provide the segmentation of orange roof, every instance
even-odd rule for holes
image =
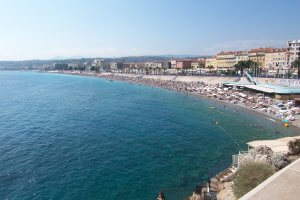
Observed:
[[[259,52],[264,53],[268,53],[279,52],[283,52],[288,50],[285,48],[254,48],[256,49],[252,49],[248,52],[251,53],[261,53]]]
[[[247,52],[245,51],[231,51],[223,52],[223,51],[220,53],[216,55],[239,55]]]

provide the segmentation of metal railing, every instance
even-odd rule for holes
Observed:
[[[233,155],[232,156],[232,165],[238,168],[240,167],[240,161],[241,157],[247,155],[248,153],[248,151],[239,151],[239,154]]]
[[[239,156],[237,155],[232,155],[232,165],[237,167],[239,163],[238,158],[239,160]]]

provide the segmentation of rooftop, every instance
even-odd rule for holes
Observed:
[[[243,87],[249,89],[255,90],[260,92],[272,94],[300,94],[300,88],[298,87],[286,87],[270,84],[261,84],[255,85],[251,83],[243,82],[232,82],[228,83],[224,83],[225,86],[232,86]]]
[[[256,49],[252,49],[248,52],[251,53],[261,53],[259,52],[264,53],[269,53],[280,52],[284,52],[288,50],[287,48],[254,48]]]
[[[223,51],[218,54],[216,55],[242,55],[247,53],[247,51],[224,51],[226,52]]]

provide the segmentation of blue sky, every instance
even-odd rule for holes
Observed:
[[[58,56],[113,57],[139,55],[184,54],[205,55],[211,55],[223,50],[236,50],[267,46],[284,47],[287,40],[300,39],[300,14],[299,10],[300,0],[208,0],[204,1],[198,0],[83,0],[0,0],[0,60],[46,59]]]

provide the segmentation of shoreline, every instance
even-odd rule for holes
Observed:
[[[252,109],[244,105],[240,104],[236,104],[229,102],[225,100],[221,100],[204,95],[195,93],[196,92],[189,92],[191,91],[177,89],[177,90],[167,87],[161,85],[145,83],[140,81],[127,80],[125,80],[130,78],[132,79],[136,78],[137,79],[143,78],[143,76],[136,75],[130,74],[125,74],[101,73],[98,74],[94,73],[90,73],[82,72],[84,73],[76,72],[57,71],[55,72],[46,72],[47,73],[54,73],[59,74],[74,75],[90,77],[101,78],[108,80],[118,81],[125,82],[153,87],[155,87],[177,92],[183,93],[187,95],[191,95],[196,97],[201,98],[219,103],[220,104],[226,105],[230,106],[234,108],[240,109],[246,112],[251,112],[251,113],[260,115],[260,116],[272,121],[277,124],[283,124],[282,119],[273,115],[269,113],[263,112],[256,109]],[[290,128],[294,128],[295,129],[300,130],[300,119],[296,119],[295,121],[289,123]],[[155,79],[151,79],[155,81],[153,82],[163,81],[165,80]],[[175,81],[171,81],[171,82],[180,84],[181,82]],[[148,79],[150,80],[149,76],[152,76],[150,75],[146,75],[148,76],[144,79]],[[175,79],[179,76],[171,76]],[[45,72],[45,71],[39,71],[41,72]]]
[[[82,73],[55,72],[60,74],[73,75],[90,77],[101,78],[106,80],[110,80],[130,83],[147,86],[160,88],[175,92],[179,92],[186,95],[190,95],[195,97],[214,102],[221,105],[228,106],[239,109],[245,112],[250,112],[254,114],[260,115],[260,116],[270,120],[279,125],[282,123],[281,119],[268,113],[263,112],[258,110],[252,109],[251,108],[241,104],[234,104],[229,102],[225,100],[221,100],[192,92],[185,90],[176,90],[168,87],[160,86],[156,84],[151,84],[148,82],[141,82],[138,78],[140,76],[131,76],[132,79],[137,78],[137,81],[131,80],[126,80],[126,74],[122,76],[125,79],[121,79],[118,75],[105,73],[107,74]],[[236,175],[237,169],[231,164],[224,169],[216,173],[211,179],[212,188],[217,191],[217,195],[230,195],[234,194],[230,190],[231,186],[230,185],[235,177]],[[199,198],[199,193],[195,192],[188,197],[189,200],[194,200]],[[289,127],[300,131],[300,127],[293,124]],[[280,137],[285,137],[284,135]],[[174,82],[175,84],[178,82]],[[197,188],[197,184],[195,187]],[[148,79],[150,78],[145,78]],[[158,81],[160,80],[155,80]]]

